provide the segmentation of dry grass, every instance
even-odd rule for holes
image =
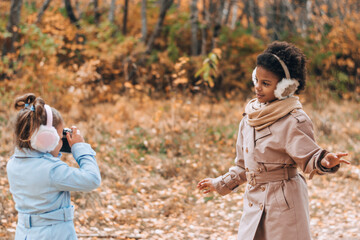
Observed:
[[[242,211],[242,191],[222,198],[217,195],[202,196],[196,189],[196,183],[205,176],[214,177],[226,172],[231,165],[235,155],[235,144],[238,124],[242,117],[244,102],[238,101],[223,101],[212,104],[202,98],[186,99],[181,98],[166,100],[137,99],[120,96],[116,103],[91,106],[74,106],[62,115],[68,126],[76,124],[96,151],[103,179],[102,186],[91,193],[72,193],[72,200],[76,208],[75,225],[81,239],[96,239],[100,236],[106,239],[123,239],[127,237],[146,239],[235,239],[237,228]],[[332,102],[320,102],[315,105],[310,103],[304,103],[304,109],[313,120],[319,145],[332,151],[348,151],[355,166],[343,168],[337,175],[319,177],[309,182],[310,204],[314,239],[322,239],[335,237],[347,239],[360,239],[359,232],[354,232],[360,195],[356,193],[359,186],[360,171],[359,164],[360,151],[358,142],[360,138],[359,103],[349,102],[339,104]],[[13,111],[1,111],[0,122],[2,148],[0,154],[0,177],[2,194],[0,198],[1,219],[0,236],[6,238],[11,237],[16,226],[16,214],[8,187],[5,169],[6,161],[12,150],[11,142],[10,121]],[[64,156],[64,161],[75,166],[72,156]],[[331,222],[327,217],[328,212],[331,216]],[[337,195],[328,195],[331,191]]]

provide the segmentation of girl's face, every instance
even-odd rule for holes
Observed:
[[[275,100],[276,98],[274,94],[274,90],[276,89],[277,84],[280,79],[279,77],[272,72],[265,69],[259,66],[256,69],[256,76],[257,82],[255,86],[255,90],[256,96],[259,102],[261,103],[265,103],[270,102]]]
[[[58,134],[60,138],[59,142],[55,149],[51,152],[49,153],[51,154],[55,157],[58,157],[60,150],[63,144],[62,138],[63,136],[63,130],[64,124],[62,123],[60,123],[57,127],[56,129]]]

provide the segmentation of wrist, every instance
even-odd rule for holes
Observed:
[[[320,163],[322,167],[327,168],[329,168],[329,163],[326,159],[326,155],[323,159],[321,159]]]

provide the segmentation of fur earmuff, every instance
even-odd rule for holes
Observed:
[[[53,118],[51,107],[47,105],[44,106],[44,107],[46,111],[47,121],[46,125],[40,125],[39,129],[33,134],[30,141],[31,143],[31,147],[41,152],[50,152],[54,150],[58,144],[60,139],[56,129],[52,126]]]
[[[275,97],[279,99],[280,100],[293,96],[299,85],[299,83],[297,80],[284,78],[278,82],[277,85],[276,90],[275,88],[274,93]]]
[[[257,68],[256,66],[252,73],[252,79],[254,86],[256,85],[257,81],[256,76],[256,72]]]

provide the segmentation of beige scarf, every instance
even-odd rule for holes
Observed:
[[[301,109],[302,107],[298,97],[290,97],[283,100],[277,100],[267,104],[260,104],[257,99],[253,99],[246,105],[245,111],[248,117],[247,121],[250,126],[255,127],[256,130],[260,130],[272,124],[289,113],[290,112],[295,109]]]

